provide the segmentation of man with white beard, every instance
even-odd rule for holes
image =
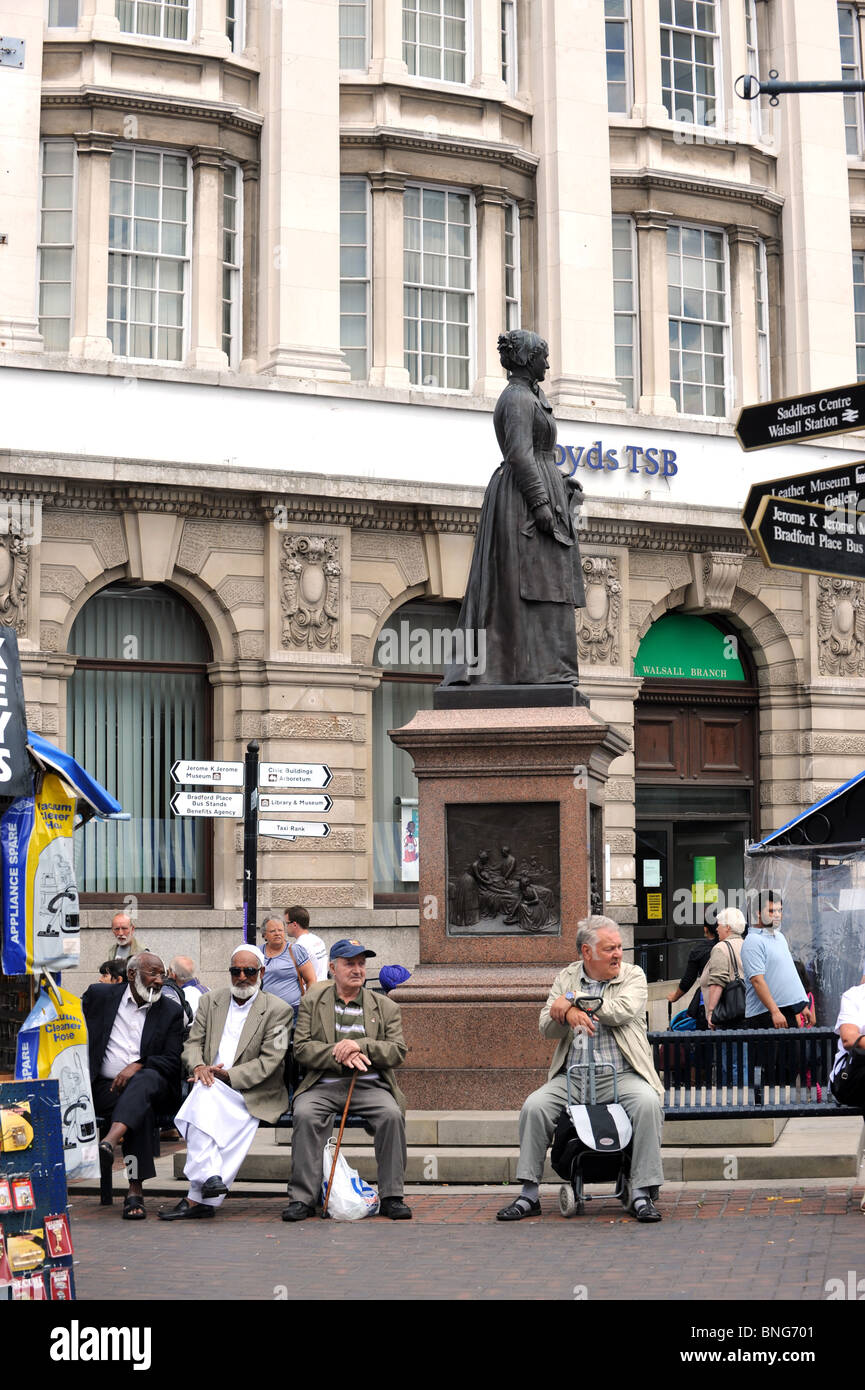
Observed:
[[[274,995],[260,991],[266,961],[256,946],[240,945],[232,952],[230,968],[231,986],[202,996],[183,1054],[183,1063],[193,1085],[187,1098],[175,1117],[176,1128],[187,1141],[187,1159],[184,1171],[190,1183],[189,1194],[173,1208],[159,1213],[160,1220],[210,1219],[228,1191],[251,1144],[260,1120],[273,1122],[287,1109],[288,1097],[284,1082],[285,1057],[292,1023],[292,1009]]]

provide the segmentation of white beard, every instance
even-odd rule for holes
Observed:
[[[232,984],[231,989],[232,996],[237,1002],[242,1004],[250,1001],[260,991],[260,983],[237,985]]]

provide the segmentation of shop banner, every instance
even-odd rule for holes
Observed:
[[[80,998],[58,987],[50,992],[41,990],[32,1011],[22,1025],[18,1038],[15,1076],[17,1081],[54,1080],[59,1082],[60,1107],[65,1165],[68,1178],[90,1178],[99,1176],[96,1122],[90,1084],[86,1027]]]
[[[74,875],[72,838],[75,820],[75,801],[57,775],[45,774],[38,794],[17,798],[0,819],[0,889],[3,898],[2,969],[6,975],[39,974],[42,969],[59,970],[78,966],[80,947],[78,892]]]
[[[32,765],[27,749],[27,733],[23,687],[16,630],[11,627],[0,624],[0,797],[25,797],[33,791]]]

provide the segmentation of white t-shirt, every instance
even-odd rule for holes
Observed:
[[[327,980],[328,976],[328,951],[323,939],[308,931],[301,934],[296,941],[304,947],[315,968],[317,981]]]
[[[861,984],[850,989],[843,994],[841,999],[838,1018],[835,1025],[835,1030],[839,1035],[839,1046],[834,1060],[830,1080],[834,1078],[841,1069],[843,1063],[850,1055],[847,1050],[840,1041],[840,1029],[843,1024],[853,1024],[859,1029],[860,1035],[865,1032],[865,986]]]

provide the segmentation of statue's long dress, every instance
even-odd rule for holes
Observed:
[[[494,412],[494,425],[503,460],[489,483],[483,504],[466,592],[457,627],[472,634],[466,650],[486,658],[482,672],[464,663],[448,667],[442,685],[479,684],[488,685],[579,684],[575,608],[585,604],[580,557],[563,475],[554,460],[557,427],[544,394],[521,377],[513,377],[501,395]],[[537,529],[530,507],[547,496],[555,518],[555,532],[548,536]]]

